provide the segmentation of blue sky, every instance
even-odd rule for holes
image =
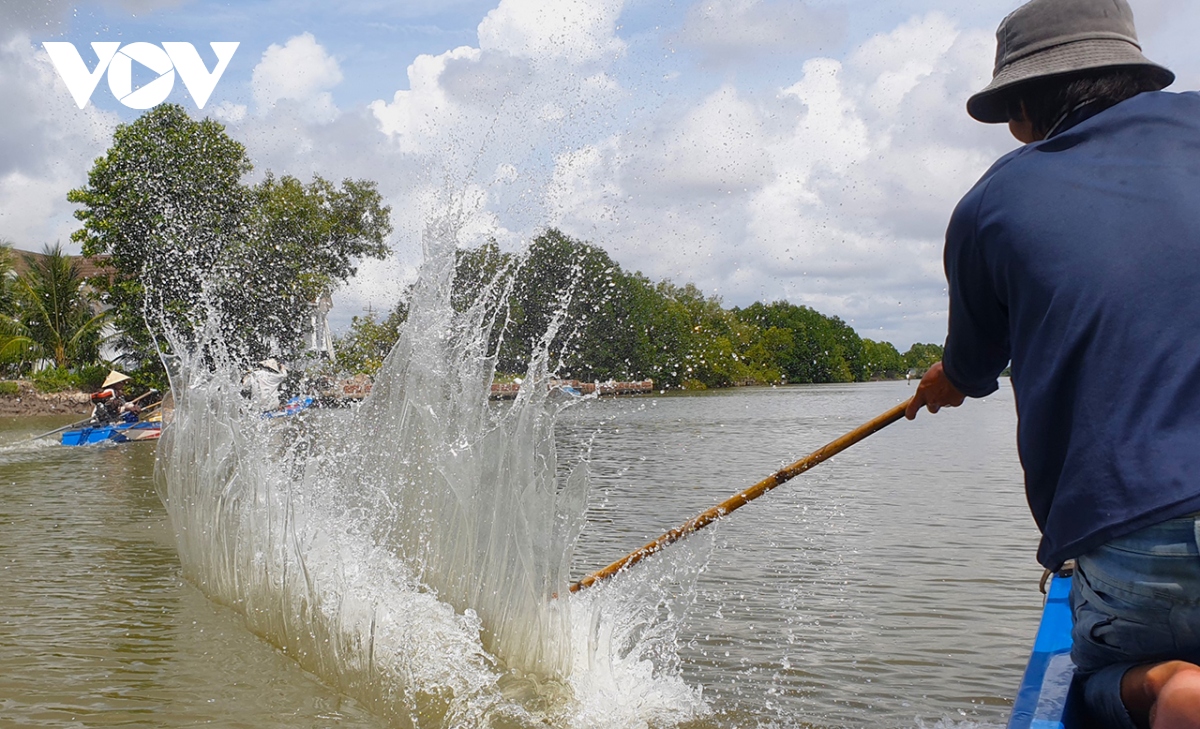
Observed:
[[[844,318],[864,335],[906,347],[914,341],[940,341],[945,331],[944,281],[940,261],[941,234],[954,204],[995,158],[1015,145],[1003,129],[974,123],[962,111],[966,97],[990,78],[995,25],[1019,3],[1013,0],[471,0],[240,2],[113,0],[80,3],[36,0],[0,5],[0,90],[11,102],[0,113],[0,236],[27,250],[67,237],[76,225],[65,192],[83,183],[92,160],[106,150],[115,124],[135,118],[101,82],[86,109],[77,109],[40,45],[47,41],[72,41],[92,66],[91,41],[192,42],[212,68],[211,40],[241,44],[203,111],[198,109],[177,79],[171,97],[196,115],[212,115],[248,148],[257,172],[375,179],[394,210],[393,259],[364,265],[357,281],[335,295],[335,326],[369,306],[386,308],[420,263],[421,233],[438,197],[454,189],[467,212],[459,241],[466,246],[492,237],[512,250],[550,224],[604,247],[627,269],[698,285],[732,305],[784,298]],[[1200,3],[1183,0],[1132,0],[1147,54],[1178,72],[1177,90],[1200,88],[1200,52],[1191,37],[1200,25]]]

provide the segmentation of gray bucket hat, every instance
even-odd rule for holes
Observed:
[[[997,31],[997,52],[993,78],[990,84],[968,100],[967,111],[974,118],[985,123],[1001,123],[1009,121],[1004,93],[1016,85],[1035,79],[1058,76],[1091,69],[1110,67],[1143,67],[1163,89],[1176,79],[1171,71],[1147,59],[1142,53],[1137,38],[1132,11],[1126,0],[1032,0],[1004,18]]]

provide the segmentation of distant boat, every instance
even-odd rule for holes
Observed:
[[[556,394],[569,397],[579,397],[583,396],[579,389],[569,384],[563,384],[561,385],[551,387],[551,394]]]
[[[280,408],[262,413],[261,418],[269,419],[293,416],[311,407],[315,404],[315,398],[308,396],[298,396],[290,399]]]
[[[1074,681],[1075,666],[1071,658],[1073,617],[1069,602],[1072,578],[1069,573],[1064,576],[1055,575],[1052,579],[1034,645],[1007,725],[1007,729],[1080,729],[1084,726],[1081,691]]]

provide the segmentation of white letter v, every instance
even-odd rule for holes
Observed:
[[[203,108],[228,65],[240,42],[210,42],[209,44],[217,57],[217,63],[212,73],[209,73],[198,53],[189,42],[163,42],[162,45],[199,109]]]
[[[43,46],[80,110],[86,106],[100,78],[117,52],[120,46],[120,42],[92,42],[91,45],[98,58],[98,63],[94,71],[89,72],[81,56],[73,44],[69,42],[44,42]]]

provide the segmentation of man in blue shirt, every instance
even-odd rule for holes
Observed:
[[[1023,146],[999,160],[960,202],[948,227],[945,254],[950,300],[949,331],[943,360],[925,375],[907,414],[911,420],[923,406],[933,411],[996,391],[998,375],[1010,362],[1019,418],[1018,442],[1030,507],[1043,536],[1037,557],[1050,570],[1076,559],[1072,604],[1076,619],[1073,658],[1085,680],[1085,699],[1097,722],[1109,727],[1200,727],[1200,580],[1200,94],[1162,92],[1175,76],[1142,56],[1126,0],[1034,0],[1007,17],[998,30],[997,63],[992,83],[968,101],[968,112],[980,122],[1006,123]]]

